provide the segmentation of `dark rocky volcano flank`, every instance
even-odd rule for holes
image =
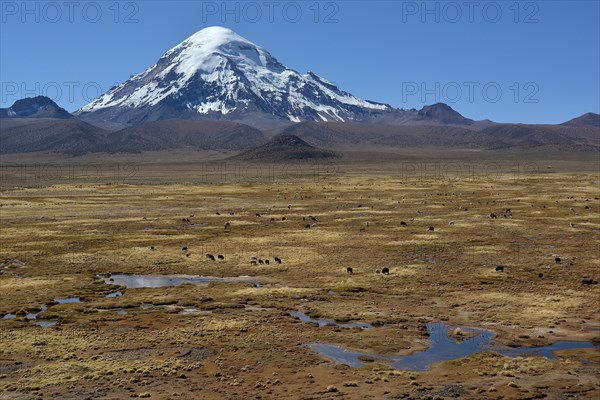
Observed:
[[[473,123],[473,120],[466,118],[446,104],[442,103],[436,103],[436,104],[425,106],[418,112],[418,115],[432,122],[436,122],[441,124],[462,125],[469,125]]]
[[[34,97],[17,100],[10,108],[0,108],[0,118],[45,118],[68,119],[72,119],[73,117],[69,112],[57,105],[54,101],[47,97],[43,96]]]
[[[310,145],[295,135],[285,134],[279,134],[265,144],[232,157],[233,160],[246,161],[256,161],[272,163],[295,161],[314,160],[336,158],[340,156],[335,152],[318,148]]]
[[[570,120],[560,125],[566,126],[583,127],[600,127],[600,115],[595,113],[589,112],[578,117]]]

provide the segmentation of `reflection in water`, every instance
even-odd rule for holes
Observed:
[[[303,322],[308,322],[317,323],[319,327],[326,326],[338,326],[348,328],[360,327],[365,328],[373,328],[372,324],[356,322],[352,323],[337,323],[333,320],[321,319],[314,319],[307,315],[301,312],[289,312],[290,315],[299,319]]]
[[[249,277],[214,277],[192,276],[163,276],[141,275],[114,274],[103,280],[108,284],[124,286],[131,288],[152,288],[172,286],[178,286],[184,283],[199,284],[208,284],[211,282],[246,282],[254,284],[255,287],[260,287],[258,281],[250,279]]]
[[[77,297],[73,297],[73,298],[55,299],[55,303],[56,302],[59,304],[78,303],[80,302],[80,299]]]
[[[35,325],[44,328],[49,328],[55,326],[57,322],[56,320],[38,320],[40,321],[36,321]]]
[[[501,354],[511,357],[522,355],[539,355],[549,358],[553,358],[552,351],[579,348],[595,348],[599,346],[586,342],[578,342],[560,341],[548,346],[532,348],[523,348],[504,350],[494,350],[490,344],[496,333],[484,330],[469,328],[461,328],[462,330],[478,335],[473,337],[466,337],[460,341],[453,338],[448,334],[449,330],[456,328],[442,323],[432,323],[427,325],[431,346],[425,350],[405,356],[384,356],[348,350],[343,347],[319,343],[309,344],[308,346],[316,351],[321,355],[337,363],[346,364],[352,367],[359,367],[366,364],[361,358],[367,356],[386,363],[395,368],[418,371],[427,370],[433,363],[452,360],[468,356],[481,351],[495,351]]]
[[[26,318],[31,319],[36,319],[39,314],[47,310],[47,307],[45,306],[43,306],[40,311],[36,312],[31,312],[26,314]]]

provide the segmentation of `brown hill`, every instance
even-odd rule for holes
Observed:
[[[233,160],[262,162],[271,163],[292,162],[331,159],[340,156],[335,152],[318,148],[310,145],[295,135],[284,134],[280,134],[271,139],[270,141],[256,148],[247,151],[230,158]]]
[[[40,118],[32,119],[11,118],[7,119],[1,118],[0,123],[0,153],[57,152],[72,155],[78,155],[101,150],[105,140],[105,130],[75,119],[46,119]]]
[[[367,144],[400,147],[452,147],[492,149],[508,148],[512,147],[529,148],[545,146],[561,146],[573,150],[591,150],[599,148],[597,128],[590,128],[549,125],[488,124],[476,130],[471,130],[464,127],[452,126],[399,125],[395,126],[343,123],[305,122],[288,127],[282,132],[298,136],[310,144],[330,149]]]
[[[600,131],[598,128],[586,127],[579,127],[559,125],[535,125],[513,124],[495,124],[480,131],[481,137],[481,146],[492,149],[518,147],[523,148],[554,147],[558,146],[566,150],[581,150],[588,151],[597,150],[600,146],[599,139]]]
[[[105,151],[110,152],[128,152],[157,151],[182,147],[191,147],[204,150],[246,150],[262,144],[266,141],[261,131],[243,124],[227,121],[202,121],[180,120],[161,120],[130,127],[107,135]]]
[[[72,119],[73,117],[69,112],[59,106],[50,98],[43,96],[38,96],[36,97],[26,98],[18,100],[9,108],[0,108],[0,118],[44,118],[67,119]]]
[[[584,127],[600,127],[600,114],[589,112],[578,117],[570,120],[561,124],[561,125],[565,126]]]

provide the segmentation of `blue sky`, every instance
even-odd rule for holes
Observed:
[[[69,111],[76,110],[107,89],[154,64],[162,54],[202,28],[215,25],[226,26],[266,49],[282,63],[300,72],[313,71],[358,97],[383,102],[399,108],[419,108],[439,101],[447,103],[467,117],[505,122],[542,123],[560,123],[586,112],[600,112],[600,1],[477,1],[470,3],[463,1],[422,2],[418,1],[276,1],[232,2],[212,1],[76,1],[68,5],[61,1],[29,2],[1,0],[0,5],[0,107],[7,107],[20,98],[38,94],[48,95]]]

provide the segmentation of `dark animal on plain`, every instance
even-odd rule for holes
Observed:
[[[585,209],[589,209],[589,205],[588,207],[586,204]]]
[[[591,285],[598,284],[598,281],[596,281],[592,279],[583,279],[582,282],[582,284],[587,285]]]
[[[494,213],[492,213],[488,216],[493,219],[497,218],[497,215]]]
[[[268,258],[266,261],[265,259],[265,264],[269,265],[270,261]]]
[[[280,220],[285,221],[286,219],[286,217],[282,217],[282,219]]]
[[[191,253],[186,253],[186,257],[190,257]]]
[[[218,212],[216,212],[216,215],[222,215]]]
[[[561,262],[561,258],[559,257],[555,257],[555,261],[556,263],[560,263]]]
[[[291,205],[288,205],[287,208],[290,209],[291,209]]]
[[[383,267],[381,271],[383,275],[384,274],[389,275],[390,272],[388,267]]]
[[[191,222],[189,219],[185,218],[184,219],[183,217],[182,222]]]
[[[318,221],[315,217],[309,216],[310,219],[314,222],[318,222]]]
[[[213,261],[215,261],[215,259],[214,255],[208,253],[207,252],[206,257],[209,259]]]
[[[229,226],[230,226],[230,222],[228,222],[230,221],[226,222],[225,221],[224,228],[226,231]]]
[[[258,260],[259,264],[264,264],[264,261],[261,259]]]
[[[275,221],[275,218],[271,218],[270,221],[273,222]]]
[[[253,265],[257,265],[257,261],[253,259],[253,260],[250,261],[250,264]]]
[[[504,265],[497,265],[495,270],[499,272],[504,272]]]
[[[347,267],[346,271],[347,271],[348,274],[353,274],[353,268],[351,267]]]
[[[262,216],[258,213],[254,214],[257,216],[255,217],[260,217]]]
[[[234,215],[234,212],[230,212],[229,214],[230,216]]]
[[[305,227],[305,229],[308,229],[312,226],[310,224],[306,224]]]
[[[539,273],[538,276],[539,278],[543,278],[544,276],[544,274],[543,273]]]
[[[356,206],[359,208],[360,208],[363,206],[361,205]]]
[[[216,257],[220,260],[224,260],[224,256],[223,255],[219,255]]]
[[[400,222],[400,226],[408,227],[406,226],[408,226],[406,222],[402,221]]]
[[[507,213],[511,213],[511,209],[509,208],[508,208],[504,211]]]
[[[429,226],[428,231],[434,231],[434,227],[430,227]]]
[[[187,245],[186,247],[185,245],[184,248],[183,246],[181,250],[183,251],[187,251],[188,249]]]
[[[281,260],[279,257],[275,257],[274,259],[276,263],[281,264],[282,261]]]
[[[150,246],[150,250],[155,250],[155,247],[154,246]]]

